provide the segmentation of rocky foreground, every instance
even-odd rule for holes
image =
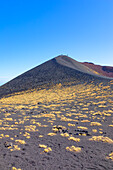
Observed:
[[[69,83],[64,86],[60,83],[48,89],[35,89],[31,91],[30,90],[22,92],[14,93],[10,96],[6,96],[0,99],[0,170],[60,170],[58,169],[65,170],[112,170],[113,168],[113,98],[113,82],[112,80],[107,83],[99,82],[96,85],[93,81],[89,84],[84,82],[80,84],[74,83]]]

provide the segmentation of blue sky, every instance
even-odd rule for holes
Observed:
[[[24,72],[60,54],[66,54],[76,60],[81,61],[89,61],[93,62],[97,64],[105,65],[109,65],[113,66],[113,0],[31,0],[5,0],[0,2],[0,85],[6,82]]]

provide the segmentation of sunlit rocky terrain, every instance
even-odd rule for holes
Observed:
[[[19,86],[15,85],[17,89],[15,92],[14,88],[10,94],[7,84],[0,89],[7,88],[7,93],[1,93],[0,106],[0,170],[51,170],[55,169],[68,170],[113,170],[113,80],[94,75],[94,72],[89,74],[82,70],[82,72],[73,70],[73,68],[68,68],[65,63],[63,69],[60,65],[61,72],[58,78],[63,74],[62,70],[67,68],[68,76],[58,82],[56,78],[53,84],[53,77],[51,82],[42,84],[26,90],[17,90]],[[11,88],[14,81],[17,82],[15,79],[10,86]],[[73,78],[76,73],[75,79]],[[25,87],[23,84],[21,87]]]

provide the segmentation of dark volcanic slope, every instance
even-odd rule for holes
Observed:
[[[101,79],[104,81],[108,81],[110,80],[106,80],[99,77],[99,78],[95,76],[88,74],[87,73],[87,68],[85,65],[82,70],[82,66],[80,63],[66,56],[61,56],[54,58],[32,69],[19,76],[0,87],[0,97],[2,97],[4,95],[10,94],[14,92],[17,92],[30,89],[36,88],[42,85],[49,84],[54,84],[67,81],[77,81],[77,84],[79,80],[81,83],[85,81],[88,82],[95,80],[96,82],[100,80]],[[64,61],[68,60],[68,62],[67,64],[59,60],[62,60],[62,58],[66,60]],[[74,69],[72,66],[72,60],[74,63]],[[68,64],[71,63],[71,65]]]

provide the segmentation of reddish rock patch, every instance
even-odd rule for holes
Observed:
[[[107,66],[96,65],[96,64],[88,62],[83,62],[82,64],[88,67],[89,68],[90,68],[95,71],[99,73],[101,75],[109,77],[113,77],[113,67]]]

